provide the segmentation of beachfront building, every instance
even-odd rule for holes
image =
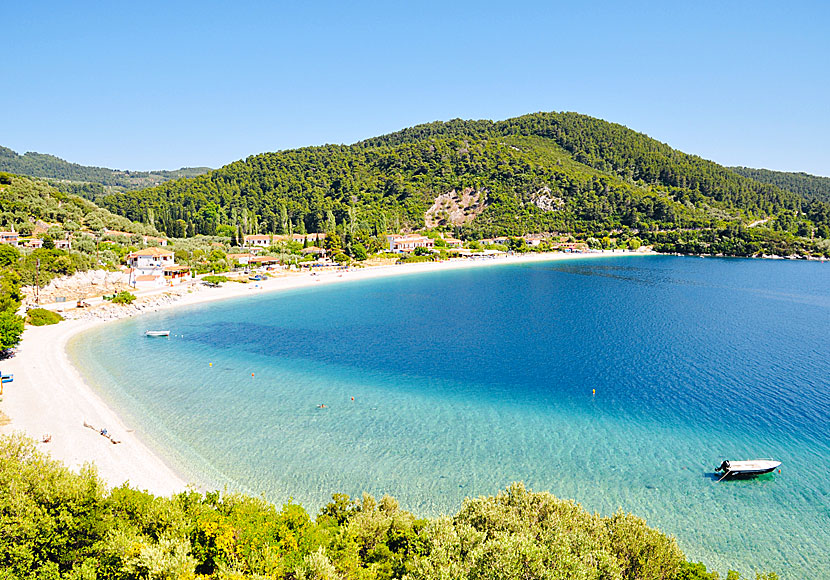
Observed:
[[[480,240],[481,245],[508,245],[510,239],[506,236],[501,236],[493,238],[485,238]]]
[[[19,234],[13,231],[8,232],[0,232],[0,243],[11,245],[17,247],[19,244]]]
[[[253,234],[251,235],[246,235],[244,238],[244,246],[269,247],[272,245],[272,241],[274,236],[266,234]]]
[[[548,239],[548,236],[544,234],[526,234],[523,238],[527,246],[536,247],[541,245],[545,241]]]
[[[426,248],[430,249],[434,247],[434,241],[428,237],[416,234],[403,235],[395,234],[393,235],[387,235],[388,251],[396,253],[408,253],[412,252],[417,248]]]
[[[463,247],[463,241],[459,239],[452,237],[443,237],[444,242],[446,243],[448,247],[455,248],[459,248]]]
[[[187,266],[176,266],[174,252],[157,247],[150,247],[128,254],[127,259],[131,284],[137,288],[152,288],[173,285],[180,283],[187,278]]]
[[[241,265],[246,265],[250,262],[248,261],[253,257],[253,253],[231,253],[227,254],[227,258]]]
[[[246,235],[244,238],[244,246],[249,247],[269,247],[278,243],[292,241],[304,245],[315,245],[319,246],[326,238],[326,233],[315,233],[299,234],[295,233],[290,235],[280,235],[260,234]]]
[[[552,249],[557,250],[568,253],[581,252],[587,252],[589,248],[588,247],[587,243],[581,242],[563,242],[552,244]]]

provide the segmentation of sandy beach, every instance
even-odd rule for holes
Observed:
[[[167,495],[183,490],[190,484],[199,489],[198,482],[186,482],[176,471],[176,466],[169,466],[153,453],[83,379],[67,357],[66,346],[71,337],[116,318],[98,318],[90,314],[89,319],[65,321],[53,326],[27,327],[15,356],[0,362],[1,372],[15,374],[14,382],[6,385],[0,406],[12,422],[0,428],[0,433],[22,432],[40,442],[48,433],[52,440],[40,444],[42,449],[75,470],[88,463],[94,463],[100,475],[109,485],[116,486],[128,481],[131,486],[158,494]],[[185,294],[178,300],[148,307],[142,312],[309,286],[446,270],[534,262],[646,255],[642,253],[620,251],[582,254],[536,254],[487,259],[453,261],[438,263],[431,262],[316,273],[292,273],[256,283],[227,283],[219,288],[204,288]],[[85,422],[97,429],[105,428],[117,444],[97,431],[84,426]],[[142,311],[128,309],[133,315]]]

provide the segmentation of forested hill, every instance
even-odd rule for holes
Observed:
[[[145,172],[116,170],[99,167],[86,166],[68,162],[52,155],[30,152],[21,155],[8,148],[0,146],[0,170],[19,175],[69,181],[90,183],[121,188],[129,190],[150,187],[172,179],[191,177],[205,173],[211,169],[206,167],[186,168],[169,171],[153,171]]]
[[[830,177],[817,176],[801,172],[783,172],[764,169],[756,169],[745,167],[730,167],[731,170],[741,175],[763,183],[774,185],[797,194],[808,200],[816,199],[825,202],[830,202]]]
[[[148,222],[172,236],[218,233],[229,228],[253,232],[328,231],[336,227],[358,237],[387,231],[445,226],[464,238],[551,231],[580,233],[634,229],[641,231],[696,230],[743,224],[783,214],[787,219],[768,223],[809,232],[830,218],[794,193],[738,175],[721,165],[681,152],[626,127],[575,113],[539,113],[498,122],[454,120],[421,125],[347,146],[328,145],[256,155],[195,178],[171,181],[150,189],[106,196],[104,206],[133,220]]]

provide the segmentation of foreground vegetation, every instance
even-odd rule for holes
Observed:
[[[514,484],[496,496],[466,499],[457,515],[425,520],[401,509],[392,497],[351,499],[337,493],[313,520],[302,507],[290,502],[278,508],[262,499],[233,494],[184,492],[165,499],[124,486],[108,491],[91,467],[77,475],[40,453],[33,442],[16,434],[0,438],[0,577],[7,580],[28,578],[88,580],[99,579],[346,579],[567,579],[712,580],[720,576],[687,561],[674,540],[649,527],[639,518],[619,512],[608,518],[590,514],[575,503],[525,489],[521,484]],[[775,579],[774,574],[758,578]]]

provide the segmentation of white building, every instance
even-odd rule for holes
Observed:
[[[388,251],[396,253],[407,253],[412,252],[417,248],[434,248],[434,241],[430,238],[425,236],[414,234],[407,235],[387,235]]]
[[[11,231],[13,232],[0,232],[0,243],[7,244],[17,247],[19,244],[19,237],[18,233]]]
[[[132,253],[127,256],[127,262],[130,269],[130,281],[135,288],[152,288],[178,284],[185,280],[188,267],[175,265],[175,257],[173,252],[156,247],[150,247]]]
[[[249,246],[270,247],[272,244],[272,240],[273,236],[265,234],[255,234],[251,235],[246,235],[244,238],[244,245]]]

